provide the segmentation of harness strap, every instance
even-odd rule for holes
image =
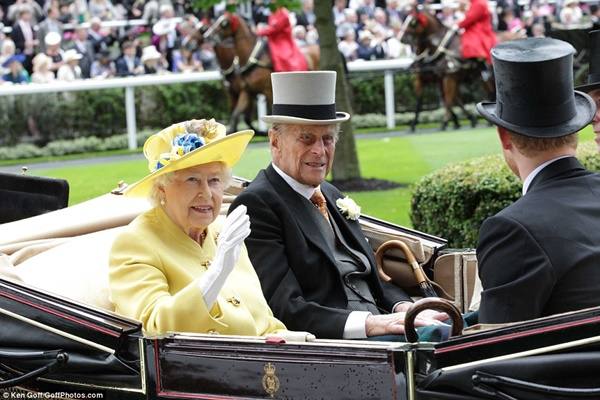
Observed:
[[[428,57],[429,50],[427,49],[423,52],[417,55],[415,61],[423,60],[424,63],[429,63],[433,62],[439,58],[443,54],[447,55],[453,58],[459,58],[457,54],[453,52],[448,50],[447,46],[454,37],[457,31],[449,28],[444,35],[442,39],[432,55]]]
[[[246,64],[240,67],[240,73],[244,74],[248,71],[255,66],[263,67],[268,69],[273,67],[270,63],[265,63],[260,61],[259,59],[265,47],[265,43],[264,40],[257,40],[255,45],[250,55]]]
[[[231,66],[226,69],[221,69],[221,74],[225,77],[227,77],[233,73],[239,65],[239,59],[237,55],[236,55],[233,60]]]

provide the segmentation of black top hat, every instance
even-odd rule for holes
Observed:
[[[584,92],[588,93],[593,90],[600,88],[600,30],[596,30],[589,32],[590,49],[589,60],[589,71],[588,75],[587,84],[576,87],[576,89]]]
[[[502,43],[492,49],[493,64],[497,91],[497,102],[480,102],[477,106],[478,112],[487,120],[511,131],[525,136],[541,138],[560,137],[576,132],[591,122],[596,109],[594,101],[586,94],[574,91],[572,66],[574,49],[570,44],[559,40],[547,38],[531,38]]]

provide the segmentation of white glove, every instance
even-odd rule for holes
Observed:
[[[206,304],[208,309],[211,309],[217,297],[227,278],[233,269],[239,258],[243,242],[250,233],[250,223],[249,218],[246,213],[247,210],[245,206],[241,205],[234,210],[226,219],[219,234],[217,248],[215,256],[210,265],[207,272],[199,279],[198,286],[202,292]]]

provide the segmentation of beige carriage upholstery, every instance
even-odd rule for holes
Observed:
[[[455,305],[463,312],[478,310],[481,297],[482,286],[478,274],[478,266],[475,251],[467,249],[460,249],[462,250],[450,251],[438,257],[435,262],[433,267],[434,277],[434,281],[440,285],[444,290],[453,295]]]
[[[477,261],[474,250],[468,249],[459,249],[461,250],[450,251],[436,258],[433,267],[434,281],[450,296],[457,307],[463,312],[478,309],[481,290],[481,284],[477,271]],[[429,262],[434,255],[435,246],[428,240],[400,232],[392,228],[383,227],[367,220],[361,219],[361,226],[363,231],[368,238],[374,252],[384,243],[390,240],[399,240],[405,243],[412,252],[419,264],[423,265]],[[403,252],[397,249],[387,251],[384,257],[385,268],[400,268],[410,271],[411,267],[406,261]],[[405,288],[411,288],[417,285],[416,281],[411,273],[406,273],[405,278]]]
[[[0,276],[24,282],[41,290],[79,301],[97,307],[113,311],[114,307],[109,297],[108,280],[108,260],[110,249],[116,235],[138,215],[152,206],[144,199],[135,199],[113,194],[107,194],[68,208],[22,220],[0,225]],[[225,195],[220,213],[225,215],[234,197],[230,195]],[[231,192],[238,192],[235,188]]]

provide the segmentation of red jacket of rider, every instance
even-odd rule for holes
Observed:
[[[492,27],[491,15],[488,6],[487,0],[471,0],[470,6],[466,13],[465,18],[459,23],[459,27],[464,29],[461,39],[462,54],[463,58],[477,58],[486,59],[491,65],[491,50],[498,41]]]
[[[258,29],[256,33],[260,36],[266,36],[268,39],[268,44],[273,66],[275,72],[294,71],[306,71],[308,68],[306,59],[296,44],[292,36],[292,31],[287,10],[281,6],[268,17],[268,26]]]

